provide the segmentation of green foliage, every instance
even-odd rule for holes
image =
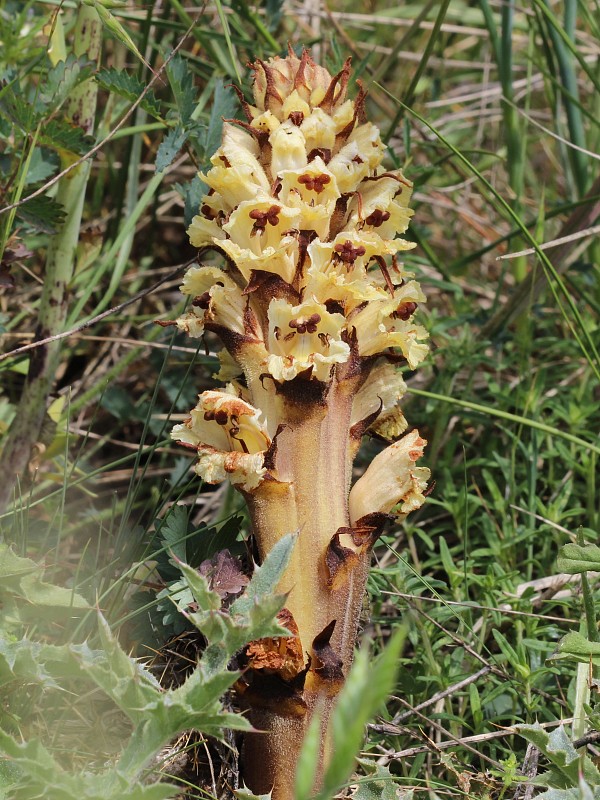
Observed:
[[[157,119],[162,120],[162,114],[160,104],[152,90],[144,91],[145,87],[141,80],[132,74],[113,68],[100,70],[95,76],[95,79],[103,89],[108,92],[113,93],[125,98],[130,101],[134,102],[144,95],[140,103],[141,108]]]
[[[594,798],[600,795],[600,772],[590,757],[585,754],[581,755],[575,750],[562,725],[549,732],[537,724],[517,726],[520,735],[537,747],[550,763],[550,769],[537,776],[534,781],[536,785],[548,787],[553,793],[545,792],[542,796],[549,800],[574,796],[585,796],[585,792],[590,792]],[[578,794],[582,791],[583,795]]]
[[[10,758],[17,773],[10,777],[18,799],[24,791],[33,792],[44,786],[44,796],[52,799],[116,800],[124,796],[148,800],[171,797],[176,789],[168,784],[145,785],[140,782],[143,771],[162,746],[186,730],[194,729],[221,739],[225,729],[249,730],[249,724],[244,717],[224,710],[222,699],[239,674],[226,668],[232,657],[249,641],[263,637],[288,633],[273,620],[286,598],[272,594],[293,549],[295,538],[289,535],[278,544],[262,566],[257,569],[245,592],[226,610],[221,610],[221,598],[209,588],[205,579],[183,562],[179,564],[197,610],[189,616],[207,637],[207,647],[197,666],[180,687],[164,690],[155,677],[142,663],[125,652],[102,615],[98,614],[99,648],[94,649],[86,642],[54,646],[24,638],[17,641],[0,630],[0,683],[20,684],[33,683],[46,690],[61,689],[67,679],[77,678],[98,687],[131,722],[131,733],[114,767],[100,771],[75,774],[65,770],[43,743],[37,737],[19,743],[8,731],[0,729],[0,754]],[[5,546],[0,563],[3,593],[22,597],[29,604],[65,604],[64,590],[39,581],[40,568],[30,560],[19,557]],[[15,624],[21,613],[22,604],[12,604]],[[75,601],[87,609],[87,604],[75,595]]]

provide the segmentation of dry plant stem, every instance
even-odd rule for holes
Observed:
[[[51,239],[47,254],[44,285],[40,302],[36,339],[45,339],[63,331],[67,314],[67,290],[72,277],[90,165],[89,161],[79,165],[59,182],[56,199],[64,208],[65,220],[59,232]],[[8,433],[0,459],[0,471],[4,478],[0,487],[0,511],[5,509],[15,490],[14,479],[27,468],[33,447],[38,439],[46,413],[47,398],[52,388],[59,362],[60,341],[53,341],[35,349],[30,361],[28,375],[15,417]],[[73,50],[76,56],[86,55],[91,61],[97,61],[100,53],[102,33],[101,22],[95,10],[82,3],[79,8],[74,35]],[[88,133],[93,131],[98,85],[91,78],[74,89],[65,105],[66,116]]]

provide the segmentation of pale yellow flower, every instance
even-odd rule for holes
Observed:
[[[415,430],[389,446],[376,456],[363,475],[352,488],[349,497],[350,521],[355,526],[360,519],[371,513],[395,514],[401,518],[422,505],[425,499],[424,494],[430,474],[429,469],[415,466],[415,462],[422,456],[424,446],[428,443]]]
[[[347,360],[350,352],[349,345],[340,337],[346,319],[341,314],[328,312],[325,306],[315,301],[293,306],[283,299],[273,299],[269,306],[269,323],[268,348],[270,353],[266,365],[268,372],[277,380],[291,380],[307,370],[311,369],[311,377],[324,381],[329,379],[332,366]]]
[[[194,470],[208,483],[217,483],[228,478],[234,484],[248,492],[258,487],[265,475],[264,455],[272,443],[265,425],[261,420],[261,412],[234,393],[220,390],[203,392],[199,397],[199,402],[185,422],[174,427],[171,433],[172,438],[196,451],[199,457]]]

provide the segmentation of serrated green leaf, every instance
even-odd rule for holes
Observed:
[[[188,139],[189,135],[189,131],[184,129],[179,123],[175,128],[170,129],[163,139],[158,149],[156,158],[155,167],[157,172],[162,172],[171,164]]]
[[[166,71],[179,114],[180,120],[183,125],[189,123],[196,104],[196,90],[194,86],[194,78],[189,68],[187,60],[177,53],[166,66]]]
[[[565,573],[574,574],[590,571],[600,571],[600,546],[593,544],[588,544],[583,546],[572,543],[562,546],[557,562],[558,570]]]
[[[41,115],[26,98],[22,96],[19,84],[14,81],[10,87],[5,87],[0,98],[0,113],[11,123],[25,133],[31,133],[35,130],[41,118]]]
[[[141,96],[144,90],[144,85],[137,77],[119,69],[111,68],[100,71],[94,78],[104,90],[117,94],[133,102],[134,102]],[[162,120],[160,107],[160,103],[151,89],[142,98],[140,105],[147,113],[159,120]]]
[[[178,505],[173,505],[159,527],[159,535],[162,545],[167,551],[180,561],[186,561],[186,541],[189,531],[188,519],[189,513],[186,507]]]
[[[194,216],[198,214],[202,199],[208,188],[197,174],[192,180],[184,184],[175,183],[174,187],[184,199],[184,224],[187,229],[190,225]]]
[[[40,130],[40,134],[38,138],[40,145],[44,145],[58,151],[64,151],[80,156],[85,155],[95,144],[94,138],[84,133],[83,129],[63,119],[53,119],[44,123]]]
[[[64,221],[65,217],[64,211],[62,206],[52,198],[45,195],[41,195],[36,197],[32,198],[22,205],[18,206],[16,210],[16,216],[21,220],[33,228],[44,233],[51,234],[55,234]]]
[[[59,62],[48,70],[41,85],[40,98],[48,107],[51,112],[60,106],[76,86],[90,77],[93,72],[94,65],[85,57],[77,57],[71,52],[65,60]]]
[[[237,98],[231,87],[226,87],[222,79],[218,79],[215,86],[213,101],[209,122],[204,138],[204,151],[203,158],[207,161],[215,152],[218,148],[221,142],[223,125],[223,119],[229,119],[234,117],[238,107],[238,103]]]

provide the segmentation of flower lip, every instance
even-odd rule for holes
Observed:
[[[278,380],[290,380],[311,367],[314,378],[326,380],[333,364],[346,361],[350,352],[348,344],[342,340],[342,332],[345,321],[344,315],[329,312],[325,305],[315,300],[303,302],[295,306],[290,305],[286,300],[277,298],[272,300],[269,306],[269,347],[270,355],[267,360],[267,368],[270,374]]]

